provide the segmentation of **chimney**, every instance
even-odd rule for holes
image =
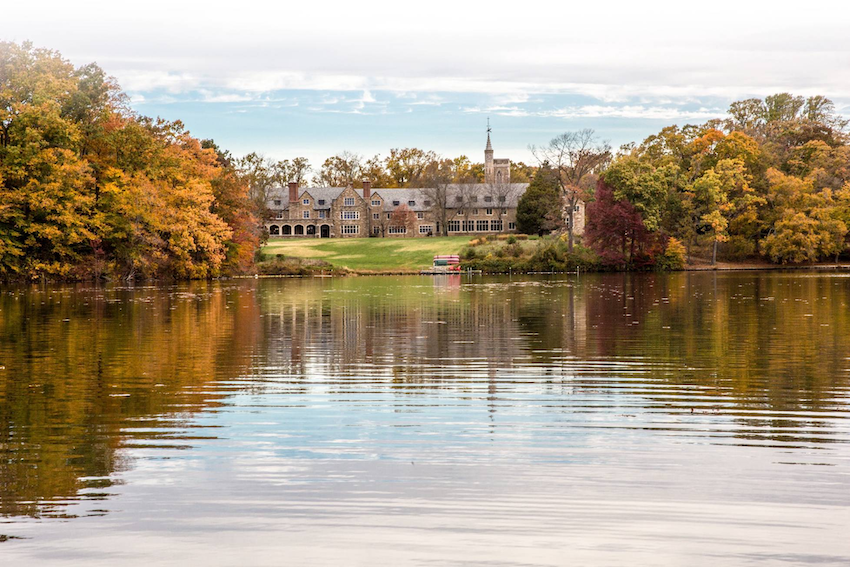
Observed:
[[[298,195],[297,190],[298,186],[297,182],[288,182],[289,194],[289,202],[296,202],[298,199]]]
[[[363,180],[363,199],[367,201],[370,199],[371,191],[371,181],[367,180]]]

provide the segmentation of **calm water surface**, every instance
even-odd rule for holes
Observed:
[[[773,273],[561,276],[546,278],[378,278],[257,280],[155,287],[40,287],[0,289],[0,564],[5,565],[695,565],[850,565],[850,277],[843,274]]]

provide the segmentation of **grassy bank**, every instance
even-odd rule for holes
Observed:
[[[264,273],[262,266],[272,261],[280,262],[297,259],[304,261],[321,261],[336,268],[342,268],[360,273],[407,272],[414,273],[433,264],[433,255],[448,254],[459,254],[470,241],[470,236],[452,236],[446,237],[411,238],[359,238],[337,239],[282,239],[269,241],[261,250],[263,261],[259,263],[260,273]]]

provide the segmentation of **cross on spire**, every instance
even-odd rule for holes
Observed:
[[[485,150],[486,151],[492,151],[492,148],[490,138],[490,134],[491,130],[489,118],[488,116],[487,121],[487,144]]]

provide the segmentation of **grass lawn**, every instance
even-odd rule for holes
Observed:
[[[434,255],[443,254],[457,254],[471,240],[470,236],[451,236],[447,237],[401,238],[381,238],[289,239],[271,240],[262,250],[263,254],[270,255],[282,254],[287,257],[314,258],[323,260],[335,266],[347,268],[356,271],[417,271],[432,265]]]

